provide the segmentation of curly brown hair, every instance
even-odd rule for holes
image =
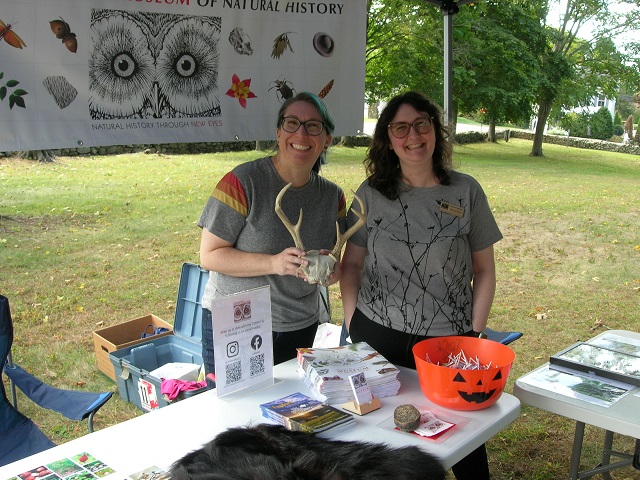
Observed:
[[[390,142],[388,127],[401,105],[408,104],[412,106],[419,112],[424,112],[432,118],[435,135],[435,147],[433,155],[433,170],[440,184],[446,185],[450,184],[450,173],[452,169],[452,146],[448,140],[449,130],[443,123],[441,109],[436,103],[419,92],[411,91],[392,97],[380,115],[375,128],[373,138],[364,162],[370,186],[392,200],[398,197],[401,185],[401,172],[399,159],[394,150],[389,148]]]

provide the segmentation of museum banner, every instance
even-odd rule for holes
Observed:
[[[275,0],[0,0],[0,152],[137,144],[267,140],[275,138],[277,112],[282,102],[297,92],[308,91],[322,96],[336,122],[335,135],[354,135],[361,132],[363,124],[366,27],[366,0],[318,1]]]

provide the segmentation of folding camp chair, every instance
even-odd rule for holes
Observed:
[[[498,331],[487,328],[485,328],[484,333],[486,333],[488,339],[507,345],[520,338],[523,334],[522,332],[512,331]],[[343,346],[349,343],[348,338],[348,333],[346,329],[346,326],[343,321],[342,331],[341,329],[340,345]]]
[[[489,340],[496,341],[505,345],[509,344],[523,336],[523,332],[511,331],[499,331],[493,330],[489,328],[485,328],[484,333],[486,333]]]
[[[12,401],[8,400],[4,386],[4,382],[0,382],[0,466],[4,465],[55,446],[53,442],[41,432],[31,420],[19,412],[17,408],[16,387],[20,389],[26,396],[42,407],[56,411],[73,420],[87,420],[89,433],[93,431],[93,418],[98,409],[111,398],[112,392],[95,393],[58,389],[42,382],[12,362],[11,351],[13,340],[13,328],[8,299],[0,294],[0,364],[9,379]]]

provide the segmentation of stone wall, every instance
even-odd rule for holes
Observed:
[[[636,155],[640,155],[640,145],[626,144],[576,137],[549,135],[545,135],[542,143],[550,144],[554,144],[579,148],[624,153]],[[510,130],[510,137],[525,139],[533,141],[534,134],[530,132],[515,130]],[[504,132],[502,132],[502,138],[504,138]]]
[[[53,150],[48,151],[47,155],[58,156],[78,156],[111,155],[140,152],[170,154],[188,154],[209,153],[231,151],[247,151],[256,149],[256,141],[236,142],[211,142],[141,145],[127,145],[96,147],[87,147]],[[640,146],[574,137],[544,135],[544,143],[561,145],[580,148],[609,151],[636,155],[640,155]],[[487,134],[479,132],[466,132],[455,135],[455,143],[460,144],[480,143],[487,140]],[[518,130],[496,131],[497,139],[504,139],[506,133],[511,138],[519,138],[533,141],[534,133]],[[39,150],[30,152],[0,152],[0,157],[20,156],[26,158],[41,160],[47,160]],[[347,137],[349,146],[360,147],[368,147],[372,138],[367,135]],[[269,150],[271,146],[271,142],[261,142],[260,147]],[[334,140],[334,144],[339,144],[341,139],[339,137]]]
[[[230,151],[243,151],[256,149],[256,142],[239,142],[211,142],[189,143],[160,144],[138,145],[124,145],[93,147],[85,147],[62,149],[55,149],[47,151],[52,157],[65,156],[83,156],[112,155],[141,152],[150,153],[177,154],[185,154],[206,153]],[[32,151],[28,152],[0,152],[0,156],[19,156],[23,158],[39,159],[42,154],[40,151]],[[269,141],[266,145],[270,145]]]

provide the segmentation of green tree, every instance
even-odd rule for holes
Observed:
[[[560,127],[568,132],[570,136],[579,137],[587,137],[589,134],[589,115],[584,113],[570,112],[561,118],[559,123]]]
[[[532,106],[535,100],[535,93],[539,80],[537,58],[530,52],[544,48],[546,38],[539,22],[541,12],[529,2],[510,1],[506,2],[480,2],[461,10],[454,31],[456,42],[461,46],[456,48],[454,84],[455,98],[461,110],[467,112],[477,111],[482,108],[489,127],[489,141],[495,141],[495,127],[497,122],[523,123],[528,124],[533,112]]]
[[[622,123],[623,123],[619,114],[617,110],[614,115],[614,120],[613,118],[614,125],[622,125]]]
[[[614,132],[613,120],[610,111],[605,107],[601,107],[598,111],[591,116],[590,125],[591,134],[592,138],[604,140],[609,140]]]
[[[442,103],[442,76],[442,14],[432,6],[420,1],[394,0],[368,1],[366,60],[366,77],[365,82],[366,102],[371,103],[387,99],[398,92],[410,89],[418,90]]]
[[[531,156],[543,156],[542,146],[545,126],[553,108],[568,108],[585,105],[589,98],[601,93],[611,98],[615,98],[622,82],[640,85],[640,72],[637,67],[637,61],[631,56],[635,50],[630,50],[631,54],[623,54],[617,51],[610,37],[635,28],[640,20],[640,9],[633,9],[625,14],[614,13],[611,7],[617,4],[626,3],[625,0],[568,0],[558,28],[547,26],[547,35],[549,47],[540,58],[543,67],[541,71],[544,77],[537,91],[538,115]],[[596,25],[593,38],[585,40],[578,37],[579,32],[587,24]],[[557,3],[552,0],[548,3]]]

